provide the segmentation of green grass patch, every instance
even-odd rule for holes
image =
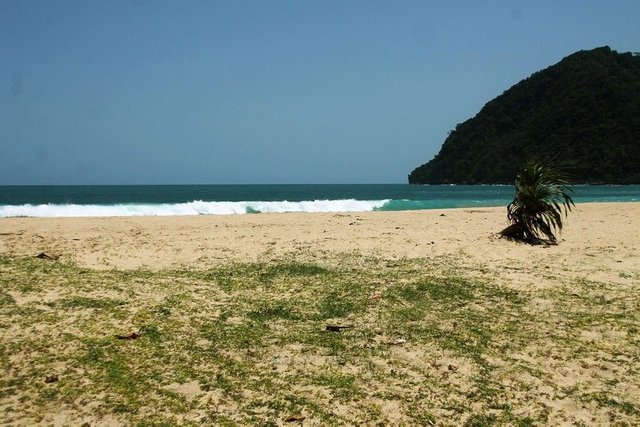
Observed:
[[[113,309],[127,304],[124,301],[107,298],[95,298],[79,296],[74,296],[61,299],[51,303],[47,303],[48,306],[65,309],[74,308],[83,308],[106,309]]]
[[[637,390],[639,320],[634,286],[577,280],[540,290],[513,289],[508,284],[479,279],[450,260],[387,260],[347,256],[328,266],[286,259],[277,262],[224,265],[206,270],[126,271],[92,271],[55,261],[0,257],[0,363],[5,374],[0,381],[0,402],[4,418],[16,424],[34,422],[53,423],[52,415],[64,408],[71,422],[108,417],[121,423],[253,425],[283,424],[290,415],[302,415],[310,424],[389,424],[422,425],[455,423],[471,425],[538,425],[573,416],[547,404],[548,399],[570,399],[579,404],[592,401],[612,414],[609,422],[634,424],[639,418],[640,397],[632,393],[622,399],[616,390]],[[568,371],[574,372],[571,387],[552,383]],[[337,333],[325,330],[328,323],[353,326]],[[136,339],[118,340],[115,335],[138,331]],[[58,381],[44,383],[48,374],[57,374]],[[583,394],[596,388],[599,393]]]

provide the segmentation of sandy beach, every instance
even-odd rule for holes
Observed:
[[[211,424],[381,424],[393,425],[510,424],[595,425],[640,423],[639,339],[640,203],[579,204],[566,220],[558,245],[527,245],[500,238],[497,233],[507,225],[504,208],[325,214],[258,214],[227,216],[84,218],[0,218],[0,325],[0,359],[5,374],[0,385],[0,419],[9,424],[54,424],[124,425],[139,422]],[[325,332],[326,325],[349,326],[338,332]],[[43,252],[54,259],[35,258]]]
[[[620,273],[640,271],[640,203],[593,203],[578,205],[566,220],[557,246],[535,246],[514,243],[498,237],[497,233],[508,225],[504,208],[490,208],[389,212],[345,213],[297,213],[208,216],[79,218],[8,218],[0,220],[0,254],[28,256],[46,252],[85,267],[103,269],[133,269],[142,268],[154,270],[183,267],[204,269],[231,262],[268,261],[284,257],[330,262],[335,255],[344,254],[400,259],[451,257],[463,265],[502,274],[516,284],[535,286],[547,283],[541,275],[549,265],[562,265],[563,270],[556,273],[570,277],[586,277],[608,281],[620,281]],[[518,275],[516,267],[527,273]]]

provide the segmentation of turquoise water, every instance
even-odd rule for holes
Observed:
[[[346,185],[179,185],[135,186],[0,186],[0,217],[21,216],[53,217],[58,216],[186,215],[195,214],[236,214],[266,212],[346,212],[380,210],[405,210],[468,207],[505,206],[512,200],[514,189],[510,186],[413,186],[402,184],[386,184]],[[573,190],[576,203],[599,202],[640,201],[640,185],[625,186],[574,186]]]

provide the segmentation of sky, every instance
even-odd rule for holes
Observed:
[[[640,0],[469,1],[243,0],[220,1],[112,0],[0,0],[0,185],[127,184],[282,184],[305,183],[405,183],[411,170],[433,158],[454,126],[474,116],[483,105],[526,77],[576,51],[608,45],[619,52],[640,51]]]

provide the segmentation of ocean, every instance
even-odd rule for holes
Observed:
[[[505,206],[512,200],[514,193],[513,186],[482,185],[470,186],[415,186],[404,184],[334,184],[330,185],[151,185],[93,186],[0,186],[0,217],[78,217],[101,216],[147,216],[245,214],[267,212],[344,212],[393,211],[447,208]],[[573,186],[575,203],[640,201],[640,185],[622,186]]]

